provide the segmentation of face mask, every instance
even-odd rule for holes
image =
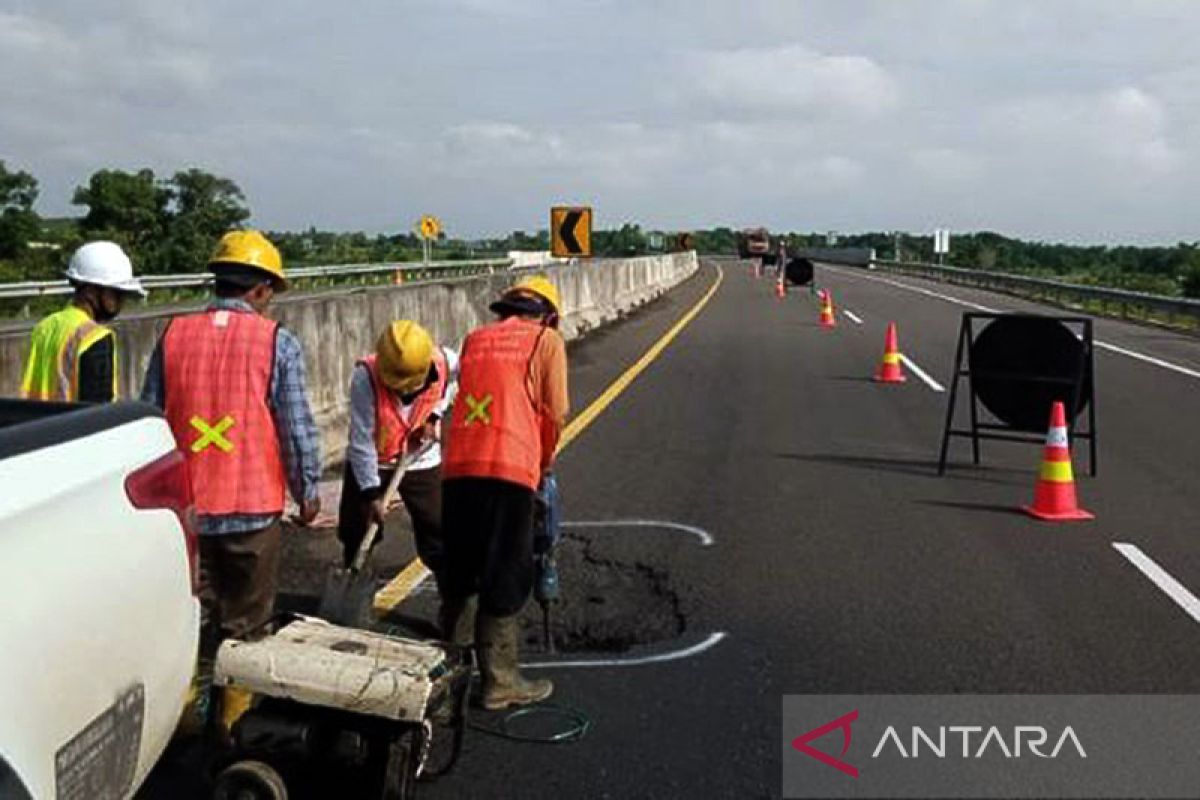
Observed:
[[[101,293],[94,304],[94,308],[95,322],[104,323],[114,320],[119,314],[122,307],[122,300],[119,295],[107,290]]]

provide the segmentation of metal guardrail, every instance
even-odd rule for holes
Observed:
[[[1161,322],[1171,325],[1185,323],[1189,327],[1200,327],[1200,300],[1165,296],[1118,289],[1072,284],[1054,280],[972,269],[914,262],[900,262],[876,259],[872,267],[911,276],[927,278],[947,283],[991,290],[1031,299],[1046,301],[1063,307],[1094,311],[1123,318]]]
[[[509,258],[454,261],[403,262],[338,265],[297,268],[286,270],[290,283],[357,276],[401,273],[405,280],[423,280],[450,275],[470,275],[493,272],[500,269],[508,269],[513,263]],[[69,294],[73,291],[66,280],[39,282],[0,283],[0,299],[26,299]],[[151,293],[156,291],[204,287],[211,283],[213,276],[208,273],[192,273],[188,274],[152,275],[139,276],[144,287]]]

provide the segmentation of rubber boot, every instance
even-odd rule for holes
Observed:
[[[482,705],[485,710],[493,711],[536,703],[548,698],[553,692],[552,681],[544,679],[527,680],[519,673],[518,654],[519,616],[494,617],[479,613],[476,631],[476,646],[483,682]]]
[[[443,640],[464,647],[469,647],[474,643],[478,602],[478,595],[472,595],[460,600],[443,599],[439,613],[439,623]]]

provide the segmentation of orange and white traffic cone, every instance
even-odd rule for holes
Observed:
[[[821,302],[819,323],[822,328],[832,328],[836,326],[836,319],[834,313],[832,297],[830,292],[823,289],[820,293],[820,302]]]
[[[888,326],[885,341],[885,350],[879,367],[874,377],[875,381],[885,383],[904,383],[907,379],[903,373],[902,364],[898,343],[896,324],[892,321]]]
[[[787,290],[784,281],[781,279],[776,282],[775,294],[777,298],[782,300],[786,298]]]
[[[1036,487],[1033,505],[1022,507],[1026,512],[1039,519],[1047,521],[1069,521],[1094,519],[1094,515],[1078,507],[1071,461],[1064,405],[1061,401],[1054,401],[1044,454]]]

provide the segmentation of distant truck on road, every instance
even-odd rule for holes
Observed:
[[[187,466],[162,415],[154,408],[136,402],[100,406],[0,400],[0,579],[5,605],[0,617],[0,798],[118,798],[132,796],[168,743],[180,717],[196,665],[200,607],[194,593],[196,549]]]
[[[756,258],[761,259],[764,265],[772,265],[776,263],[778,256],[772,245],[769,232],[764,228],[747,228],[738,233],[737,242],[739,259],[751,259]]]

